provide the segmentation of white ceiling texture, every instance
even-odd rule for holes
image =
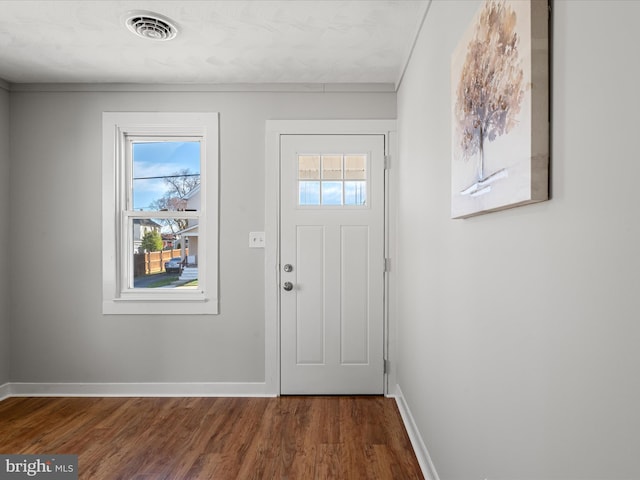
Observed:
[[[153,84],[324,83],[384,83],[397,84],[402,74],[430,0],[206,0],[160,1],[72,0],[17,1],[0,0],[0,78],[10,83],[149,83]],[[160,14],[174,21],[178,29],[177,38],[165,42],[136,37],[123,24],[130,11],[145,10]]]

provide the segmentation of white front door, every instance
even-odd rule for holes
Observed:
[[[382,394],[384,381],[383,365],[384,247],[384,135],[282,135],[281,140],[281,221],[280,225],[281,331],[281,394]]]

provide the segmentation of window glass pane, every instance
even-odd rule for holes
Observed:
[[[322,179],[342,179],[342,155],[326,155],[322,157]]]
[[[132,190],[130,209],[138,211],[163,210],[175,211],[196,210],[200,208],[199,199],[192,198],[200,185],[200,142],[194,141],[163,141],[159,142],[132,142],[133,173]]]
[[[345,157],[345,179],[362,180],[366,180],[366,155],[349,155]]]
[[[298,178],[302,180],[314,180],[320,178],[320,155],[302,155],[298,157]]]
[[[322,182],[322,205],[342,205],[342,182]]]
[[[367,200],[366,189],[366,181],[344,181],[345,199],[344,205],[366,205]]]
[[[299,205],[320,205],[320,181],[299,181]]]
[[[139,288],[162,288],[166,289],[187,288],[196,288],[198,284],[198,236],[197,219],[159,219],[137,218],[131,221],[132,232],[130,237],[133,243],[130,250],[133,275],[132,284],[128,287]],[[185,225],[186,228],[175,233],[171,231],[169,226]]]

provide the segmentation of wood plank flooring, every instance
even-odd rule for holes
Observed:
[[[423,479],[394,400],[382,397],[289,397],[267,398],[10,398],[0,402],[0,454],[79,454],[79,478],[89,480],[230,479],[348,479]]]

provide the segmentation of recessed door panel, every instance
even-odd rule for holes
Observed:
[[[341,364],[367,364],[369,360],[369,352],[368,345],[370,325],[369,304],[369,226],[364,225],[360,226],[341,226],[341,233],[341,331]]]
[[[296,294],[297,305],[296,314],[296,361],[298,365],[324,363],[325,327],[325,318],[324,299],[325,295],[324,254],[324,227],[311,225],[297,227],[297,243],[298,251],[296,264],[297,268],[296,284],[295,288],[297,292],[305,291],[301,294]]]

